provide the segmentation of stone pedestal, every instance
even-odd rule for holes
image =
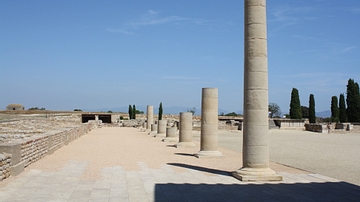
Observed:
[[[142,126],[141,131],[146,131],[147,123],[145,122],[143,122]]]
[[[153,106],[148,105],[147,108],[147,124],[146,128],[149,132],[151,129],[151,124],[155,123],[153,121]]]
[[[158,122],[157,135],[155,136],[160,137],[166,137],[166,127],[167,121],[165,120],[159,120]]]
[[[157,129],[158,125],[156,124],[151,124],[151,131],[147,134],[150,135],[156,136],[157,132]]]
[[[179,141],[176,145],[175,143],[175,147],[194,147],[197,145],[193,142],[192,125],[192,113],[190,112],[181,112],[180,114],[180,118],[179,137]]]
[[[179,136],[177,132],[177,127],[167,127],[166,130],[166,137],[163,139],[161,140],[164,142],[175,142],[179,140]]]
[[[269,128],[268,115],[268,77],[267,54],[266,14],[266,0],[245,0],[245,31],[244,70],[244,117],[243,140],[243,167],[237,171],[233,172],[233,176],[243,181],[279,181],[283,178],[269,168],[269,153],[268,132]]]
[[[200,150],[195,156],[199,158],[202,157],[220,157],[224,155],[218,151],[218,88],[203,88],[202,91],[201,124],[200,146]]]

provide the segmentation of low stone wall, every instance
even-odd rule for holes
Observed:
[[[305,130],[310,131],[324,133],[332,132],[339,133],[351,132],[356,131],[356,126],[350,123],[334,123],[330,124],[330,131],[328,131],[327,124],[323,123],[325,124],[305,124]],[[360,126],[359,124],[359,128],[360,130]]]
[[[335,132],[343,132],[350,131],[354,131],[354,125],[350,123],[335,123],[334,129],[335,127]],[[333,128],[333,124],[332,123],[331,128]]]
[[[47,146],[48,142],[48,137],[46,136],[43,137],[35,138],[21,143],[21,147],[20,154],[21,152],[21,157],[20,161],[23,162],[24,162],[24,167],[26,167],[32,163],[33,163],[42,158],[46,155],[48,150]]]
[[[0,181],[4,179],[9,177],[10,176],[11,160],[11,155],[9,154],[3,153],[1,154],[0,155]]]
[[[27,138],[11,141],[1,144],[0,145],[0,150],[3,154],[0,157],[0,162],[4,162],[1,159],[5,159],[7,163],[0,163],[0,171],[3,171],[4,176],[4,169],[6,172],[10,166],[10,175],[17,175],[23,171],[25,167],[37,161],[47,155],[51,154],[58,149],[88,132],[92,129],[97,127],[99,125],[95,122],[88,122],[90,123],[85,123],[79,126],[70,126],[54,131],[50,131],[46,133],[32,136]],[[5,176],[1,180],[8,177],[9,173],[5,172]]]
[[[355,132],[360,132],[360,123],[354,123],[352,127],[352,130]]]
[[[306,125],[305,123],[305,130],[308,131],[323,133],[328,133],[327,125],[317,124],[311,124],[307,123]]]
[[[278,125],[281,130],[304,130],[305,128],[304,124],[307,123],[307,120],[299,119],[282,119],[280,118],[276,119],[274,118],[273,120],[277,127]]]

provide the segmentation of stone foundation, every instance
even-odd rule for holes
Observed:
[[[317,124],[305,124],[305,130],[308,131],[323,133],[328,133],[327,125]]]
[[[9,177],[10,175],[11,159],[11,155],[6,153],[2,153],[1,155],[0,153],[0,181],[4,179]]]
[[[0,144],[0,181],[12,175],[17,175],[23,171],[25,167],[39,160],[45,156],[51,154],[58,149],[90,131],[93,128],[99,125],[95,122],[91,122],[76,126],[70,126],[54,131],[50,131],[46,133],[42,134],[35,135],[23,139],[19,139]]]

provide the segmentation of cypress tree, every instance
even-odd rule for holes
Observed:
[[[309,107],[305,106],[301,106],[302,118],[309,118]]]
[[[354,82],[353,78],[348,80],[347,91],[347,96],[346,100],[347,104],[347,117],[349,122],[360,122],[360,98],[359,87],[358,83]]]
[[[309,101],[309,122],[312,123],[316,123],[316,118],[315,103],[314,95],[312,94],[310,94]]]
[[[300,102],[298,90],[295,88],[293,88],[292,91],[291,95],[290,108],[290,118],[293,119],[300,119],[302,118],[302,114]]]
[[[133,115],[131,114],[133,114],[133,110],[130,104],[129,107],[128,112],[129,116],[129,119],[132,119]]]
[[[346,111],[345,98],[344,94],[340,94],[339,101],[339,121],[343,123],[343,122],[347,122],[348,121]]]
[[[331,103],[331,118],[332,122],[339,122],[339,112],[338,101],[337,96],[332,96]]]
[[[162,102],[160,102],[158,116],[158,120],[162,120],[163,109],[162,106]]]
[[[136,119],[136,108],[134,104],[132,110],[133,111],[132,114],[132,119]]]

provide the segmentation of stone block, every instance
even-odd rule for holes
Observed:
[[[10,174],[13,176],[15,176],[19,174],[24,171],[25,165],[25,161],[21,161],[23,162],[20,162],[12,166],[11,165]]]
[[[18,142],[9,142],[11,143],[7,143],[0,145],[0,153],[7,153],[12,155],[11,158],[11,160],[13,164],[17,164],[20,163],[22,155],[21,154],[21,144]]]

